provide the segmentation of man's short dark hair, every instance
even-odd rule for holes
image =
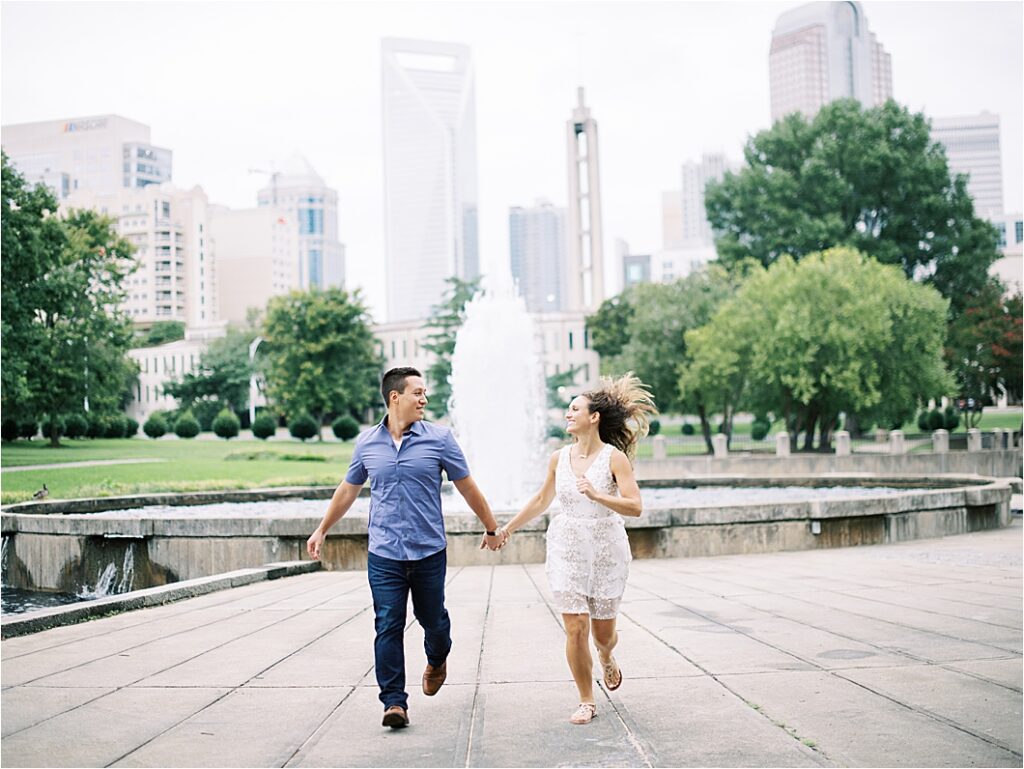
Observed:
[[[381,390],[384,400],[386,406],[389,402],[389,395],[391,391],[396,391],[400,394],[404,393],[407,378],[413,376],[418,377],[422,377],[420,371],[412,367],[397,367],[389,370],[384,374],[381,385]]]

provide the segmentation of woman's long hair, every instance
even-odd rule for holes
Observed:
[[[598,431],[602,442],[610,444],[621,450],[632,460],[639,440],[647,435],[651,419],[658,413],[651,394],[644,383],[631,372],[619,378],[601,377],[599,387],[581,394],[589,401],[589,411],[599,413]]]

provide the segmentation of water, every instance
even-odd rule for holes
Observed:
[[[90,600],[132,591],[134,583],[134,543],[130,543],[126,549],[120,565],[110,562],[98,571],[94,585],[82,585],[75,594],[45,591],[39,591],[10,587],[5,584],[0,589],[2,614],[15,614]],[[3,538],[2,555],[3,573],[6,577],[9,538]],[[139,513],[148,512],[140,509]]]
[[[4,586],[0,590],[0,613],[5,615],[12,614],[19,614],[52,607],[76,603],[84,599],[78,596],[69,594],[27,590]]]
[[[517,509],[544,481],[546,388],[541,361],[536,349],[535,329],[523,300],[508,286],[483,290],[467,304],[464,322],[457,335],[452,361],[450,415],[455,433],[467,457],[471,474],[495,510]]]
[[[846,498],[861,498],[906,493],[907,489],[887,487],[746,487],[709,486],[696,488],[642,488],[641,494],[645,510],[696,507],[715,507],[762,503],[781,503]],[[278,501],[223,503],[192,506],[154,506],[87,514],[89,518],[138,518],[161,519],[201,518],[255,518],[260,517],[317,519],[323,516],[328,500],[276,500]],[[470,511],[461,496],[455,491],[441,496],[445,514],[462,514]],[[345,517],[367,517],[369,509],[369,497],[359,497]],[[502,520],[517,508],[491,505]],[[552,512],[558,509],[557,498],[552,506]]]

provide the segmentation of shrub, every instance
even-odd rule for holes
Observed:
[[[16,440],[19,434],[18,423],[13,419],[8,418],[3,420],[0,424],[0,436],[2,440],[8,442]]]
[[[952,406],[947,406],[944,412],[944,425],[945,429],[951,432],[957,429],[960,423],[960,413]]]
[[[223,409],[214,420],[212,426],[214,433],[220,437],[228,440],[238,435],[240,430],[240,422],[238,418],[234,413],[227,409]]]
[[[72,439],[80,438],[87,435],[89,426],[87,420],[84,415],[75,413],[69,416],[65,422],[65,436]]]
[[[277,421],[274,417],[264,414],[255,419],[252,425],[252,431],[255,437],[264,441],[275,434],[277,425]]]
[[[129,417],[125,417],[125,438],[134,438],[138,433],[140,424],[134,419]]]
[[[106,421],[99,413],[91,411],[86,414],[88,426],[86,434],[89,439],[94,439],[103,437],[106,431]]]
[[[681,427],[681,434],[689,436],[695,434],[695,429],[694,425],[688,422],[684,422]]]
[[[318,435],[318,426],[316,421],[312,416],[307,413],[301,413],[292,420],[289,424],[289,431],[292,436],[304,441]]]
[[[148,418],[143,427],[144,433],[151,438],[156,439],[166,434],[168,430],[168,426],[167,422],[162,415],[158,413],[154,413]]]
[[[916,423],[918,428],[921,432],[927,432],[929,429],[929,412],[926,410],[922,410],[918,415]]]
[[[652,419],[649,424],[649,428],[648,435],[652,437],[658,435],[661,430],[661,425],[660,420],[656,419]]]
[[[771,426],[770,422],[764,417],[758,417],[752,422],[751,429],[751,438],[756,441],[762,440],[767,436]]]
[[[189,439],[196,437],[200,431],[200,424],[190,411],[185,410],[178,418],[175,423],[174,431],[180,438]]]
[[[215,400],[197,400],[192,404],[191,409],[193,415],[199,423],[202,431],[211,431],[213,422],[224,406],[222,402]]]
[[[123,438],[127,429],[126,420],[122,415],[116,414],[105,417],[105,422],[104,437],[109,438]]]
[[[336,437],[343,441],[348,441],[356,437],[359,433],[359,424],[354,418],[349,415],[343,415],[336,419],[332,424],[332,429]]]
[[[928,418],[928,430],[933,431],[939,429],[943,429],[945,424],[945,419],[943,413],[937,409],[930,411]]]
[[[40,428],[42,435],[45,439],[49,439],[52,425],[52,420],[46,417],[41,424]],[[58,437],[65,435],[66,425],[65,420],[59,416],[56,419]]]
[[[37,434],[39,427],[38,423],[33,419],[18,421],[18,436],[30,440]]]

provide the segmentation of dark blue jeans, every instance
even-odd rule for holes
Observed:
[[[411,561],[392,560],[372,553],[368,553],[368,577],[374,603],[376,636],[374,645],[376,677],[381,690],[379,696],[385,709],[394,705],[408,708],[408,697],[405,687],[404,631],[406,622],[408,598],[411,592],[414,615],[424,631],[424,645],[428,663],[436,667],[444,662],[451,648],[450,621],[448,613],[444,606],[444,594],[446,571],[446,550],[442,550],[421,560]]]

